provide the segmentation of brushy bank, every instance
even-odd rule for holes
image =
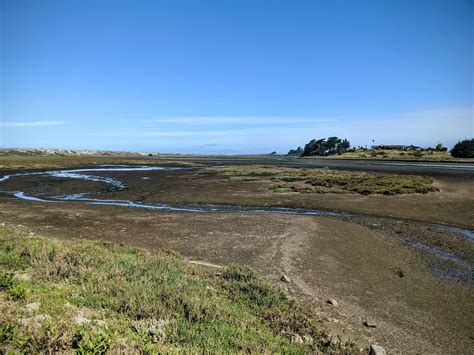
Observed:
[[[279,352],[300,353],[313,351],[330,352],[335,351],[350,352],[350,347],[334,346],[320,332],[315,318],[279,289],[261,278],[251,269],[241,266],[231,266],[219,274],[211,274],[200,271],[173,252],[148,253],[144,250],[115,245],[84,241],[67,243],[44,238],[27,236],[11,229],[0,227],[0,352],[6,353],[10,351],[30,353],[56,351],[72,351],[79,354],[109,352],[148,353],[184,351],[253,352]]]
[[[232,181],[270,180],[276,182],[270,188],[275,192],[341,193],[376,194],[382,194],[389,195],[419,193],[425,193],[437,191],[432,178],[424,176],[403,175],[357,172],[345,172],[327,169],[317,169],[291,168],[268,166],[252,165],[250,166],[228,166],[224,167],[208,168],[208,171],[224,174]]]

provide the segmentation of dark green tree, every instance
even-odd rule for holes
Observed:
[[[435,148],[436,151],[447,151],[447,148],[443,146],[443,144],[442,143],[438,143]]]
[[[343,139],[338,145],[337,150],[337,154],[341,154],[349,150],[350,148],[350,143],[347,139]]]
[[[474,158],[474,139],[469,139],[458,142],[451,151],[451,155],[454,157],[461,158]]]
[[[326,145],[325,143],[324,155],[331,155],[336,154],[338,145],[341,143],[341,139],[335,136],[333,136],[328,138],[327,137]]]
[[[296,156],[300,156],[303,152],[303,148],[299,146],[299,147],[296,148],[298,149],[290,149],[288,153],[286,154],[289,155]]]
[[[339,137],[333,136],[326,139],[319,139],[317,140],[313,139],[306,144],[300,156],[306,156],[323,155],[321,156],[329,155],[340,154],[346,151],[350,148],[350,142],[346,139],[341,140]]]

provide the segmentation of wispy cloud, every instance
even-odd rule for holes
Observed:
[[[67,124],[69,122],[63,121],[8,121],[6,122],[0,122],[0,127],[6,128],[19,127],[33,127],[50,126],[54,126]]]
[[[254,124],[272,124],[272,125],[292,122],[296,124],[301,123],[332,122],[337,119],[333,117],[319,117],[287,116],[173,116],[161,117],[156,118],[133,120],[135,121],[127,120],[120,120],[124,123],[135,123],[154,124],[158,125],[163,124],[192,125],[212,125],[235,124],[241,125]]]
[[[307,117],[295,116],[282,117],[258,116],[221,116],[166,117],[144,120],[132,120],[116,129],[96,132],[97,136],[113,139],[122,138],[128,142],[147,144],[158,149],[189,149],[211,143],[219,145],[219,150],[230,146],[234,149],[251,149],[258,151],[285,149],[304,144],[310,139],[335,135],[347,138],[355,145],[372,144],[372,138],[378,143],[393,144],[433,145],[440,141],[447,145],[451,145],[459,139],[473,136],[473,109],[470,105],[463,107],[451,107],[407,112],[361,115]]]

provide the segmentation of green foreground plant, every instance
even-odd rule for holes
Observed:
[[[317,350],[326,352],[331,350],[330,344],[323,341],[313,314],[303,311],[300,306],[277,287],[264,280],[248,267],[233,265],[218,275],[199,271],[175,253],[164,251],[154,254],[138,249],[95,242],[61,242],[43,238],[26,236],[8,228],[0,227],[0,352],[26,352],[73,351],[78,354],[111,352],[144,353],[187,351],[211,351],[280,352],[299,353]]]

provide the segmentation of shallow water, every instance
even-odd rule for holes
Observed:
[[[28,201],[45,203],[58,202],[73,202],[96,205],[104,205],[140,209],[175,212],[200,213],[274,213],[296,215],[309,215],[339,218],[351,222],[361,224],[361,220],[374,222],[397,221],[393,218],[376,217],[345,212],[341,212],[321,209],[306,209],[300,208],[216,205],[189,205],[175,206],[167,204],[158,204],[142,203],[130,200],[106,199],[100,199],[87,197],[95,192],[66,195],[44,198],[28,195],[21,191],[4,191],[19,199]],[[121,181],[110,177],[86,174],[87,173],[112,171],[117,172],[172,170],[185,169],[176,167],[134,166],[120,165],[110,165],[94,168],[59,170],[41,172],[21,173],[6,175],[0,178],[0,182],[13,178],[29,176],[67,178],[98,182],[113,186],[117,190],[124,190],[127,186]],[[414,240],[407,236],[393,235],[398,239],[415,248],[423,251],[456,265],[456,269],[434,267],[437,274],[447,278],[454,279],[469,284],[473,284],[474,265],[464,260],[452,252],[445,251],[438,247],[432,247]],[[474,231],[453,226],[429,223],[419,223],[422,228],[430,227],[442,231],[453,232],[474,242]]]

